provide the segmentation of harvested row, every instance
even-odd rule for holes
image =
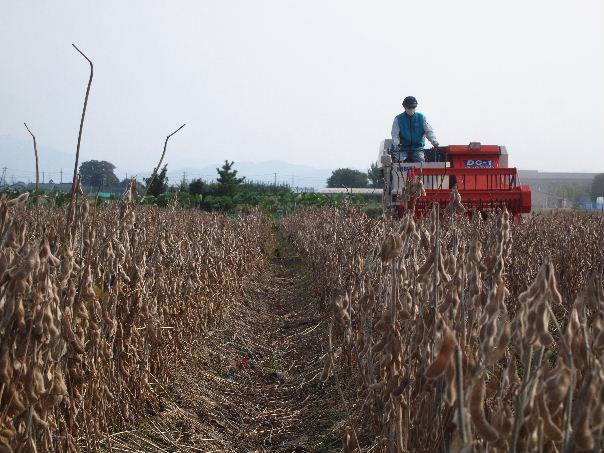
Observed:
[[[330,379],[335,369],[346,369],[358,392],[358,403],[343,435],[344,451],[420,452],[519,451],[601,451],[604,422],[604,292],[602,284],[603,217],[566,214],[535,218],[514,227],[506,212],[483,221],[454,216],[432,217],[416,224],[409,216],[401,221],[371,219],[353,210],[310,210],[289,216],[282,224],[310,269],[329,307],[330,325],[326,336],[330,352],[325,358],[324,379]]]
[[[172,379],[171,372],[182,359],[182,348],[209,326],[219,324],[228,310],[236,310],[245,284],[265,271],[272,238],[269,221],[258,213],[236,218],[175,209],[141,208],[134,205],[132,188],[118,205],[93,209],[86,201],[78,203],[74,222],[68,225],[66,212],[58,208],[28,206],[27,195],[11,200],[0,199],[0,452],[66,451],[94,451],[107,439],[105,435],[158,408],[157,395]]]

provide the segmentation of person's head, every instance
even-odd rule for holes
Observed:
[[[418,103],[417,102],[416,98],[412,96],[407,96],[403,101],[403,106],[405,110],[406,113],[410,116],[414,114]]]

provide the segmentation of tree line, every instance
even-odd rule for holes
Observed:
[[[167,164],[162,167],[153,180],[145,178],[142,186],[148,195],[157,196],[168,191],[170,187],[177,188],[182,191],[202,195],[234,197],[239,186],[247,184],[250,190],[253,185],[256,191],[262,191],[261,186],[273,187],[267,184],[253,184],[245,181],[245,177],[238,177],[233,162],[225,161],[221,168],[217,168],[217,180],[213,183],[206,182],[200,178],[195,179],[188,184],[183,182],[170,186],[167,175]],[[366,172],[349,168],[341,168],[334,170],[326,182],[329,188],[383,188],[383,177],[377,164],[373,163]],[[84,185],[94,188],[119,187],[125,187],[131,182],[127,179],[119,181],[114,172],[116,167],[111,162],[92,160],[80,164],[80,174]],[[584,187],[574,183],[560,183],[554,190],[556,194],[576,203],[587,198],[594,200],[598,197],[604,196],[604,173],[595,176],[590,187]]]
[[[143,179],[142,187],[147,195],[157,196],[168,191],[171,187],[183,191],[203,195],[234,196],[238,186],[244,183],[245,177],[237,177],[237,170],[233,170],[234,162],[225,161],[221,168],[216,169],[218,177],[215,183],[208,183],[199,178],[193,180],[189,183],[182,181],[175,185],[170,186],[167,174],[169,164],[165,164],[157,174]],[[119,180],[115,174],[115,165],[107,161],[90,160],[82,163],[79,169],[82,184],[88,187],[101,189],[130,184],[130,179]]]
[[[200,178],[194,180],[185,187],[180,183],[176,185],[181,189],[193,193],[233,196],[238,185],[244,182],[245,177],[237,177],[237,170],[233,170],[234,162],[225,161],[222,167],[216,169],[218,177],[216,183],[207,183]],[[373,162],[367,172],[346,168],[335,169],[326,182],[329,188],[344,187],[366,188],[365,187],[379,188],[383,187],[383,178],[377,165]],[[107,161],[90,160],[82,163],[79,169],[82,183],[86,186],[94,188],[101,188],[115,187],[129,184],[129,179],[119,180],[115,174],[115,165]],[[167,175],[167,164],[165,164],[154,178],[144,178],[144,184],[147,194],[156,196],[167,191],[170,187]]]

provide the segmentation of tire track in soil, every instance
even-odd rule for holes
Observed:
[[[152,452],[318,452],[341,451],[342,428],[346,415],[332,377],[326,382],[321,381],[327,324],[318,299],[312,292],[312,283],[302,264],[289,247],[282,240],[264,278],[250,285],[240,307],[228,315],[221,328],[202,333],[197,343],[188,346],[189,361],[178,366],[177,378],[165,392],[159,413],[143,421],[136,430],[112,436],[113,451]]]

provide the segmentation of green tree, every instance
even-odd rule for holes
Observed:
[[[589,195],[585,187],[579,184],[571,182],[564,182],[559,185],[556,190],[556,195],[566,199],[574,203],[580,202],[584,200]]]
[[[80,166],[79,171],[83,185],[95,187],[103,187],[115,185],[120,182],[114,173],[115,165],[107,161],[90,160],[82,163]]]
[[[189,192],[192,194],[196,194],[198,195],[205,194],[207,190],[207,184],[200,178],[191,181],[189,185]]]
[[[188,192],[189,184],[188,185],[185,178],[183,174],[183,178],[182,178],[178,187],[178,191],[181,192]]]
[[[124,179],[120,181],[118,186],[120,190],[124,191],[129,188],[131,183],[131,179],[129,178],[124,178]],[[144,186],[141,182],[137,181],[136,183],[137,191],[140,194],[144,193]]]
[[[217,179],[218,186],[217,190],[217,194],[223,196],[233,197],[237,191],[239,185],[244,181],[245,177],[237,178],[237,170],[232,169],[234,162],[230,162],[226,159],[222,167],[216,169],[218,173],[219,177]]]
[[[144,179],[145,183],[148,187],[147,194],[150,195],[157,196],[167,191],[168,186],[167,167],[166,163],[159,174]]]
[[[598,197],[600,197],[604,196],[604,173],[600,174],[597,174],[592,181],[590,192],[591,197],[595,200]]]
[[[334,171],[327,181],[327,186],[331,188],[345,187],[360,188],[365,188],[368,184],[368,178],[367,173],[352,169],[346,168],[341,168]]]
[[[372,163],[370,167],[367,172],[368,178],[370,182],[370,187],[377,188],[384,188],[384,178],[380,168],[376,163]]]

